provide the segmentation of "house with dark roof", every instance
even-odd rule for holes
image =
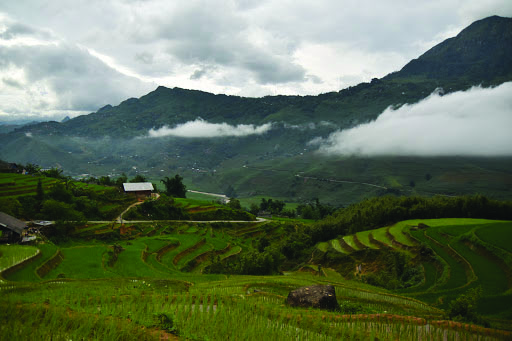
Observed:
[[[149,182],[142,182],[140,183],[123,183],[123,187],[125,192],[126,193],[134,195],[138,200],[143,199],[151,197],[152,193],[154,189],[153,184]]]
[[[9,242],[7,243],[19,242],[22,238],[27,227],[27,224],[22,221],[15,218],[5,213],[0,212],[0,229],[1,233],[0,238],[0,242]]]

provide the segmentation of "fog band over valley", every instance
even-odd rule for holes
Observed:
[[[442,91],[437,91],[418,103],[410,105],[404,105],[397,109],[389,107],[374,121],[360,125],[350,129],[336,131],[325,138],[314,139],[310,144],[319,145],[319,151],[326,154],[375,156],[386,155],[427,156],[465,155],[470,156],[512,156],[512,135],[510,131],[512,124],[512,81],[493,88],[474,87],[468,90],[442,96]]]
[[[250,124],[240,124],[235,126],[225,123],[211,123],[199,118],[182,124],[178,124],[175,128],[169,128],[168,126],[164,126],[158,129],[151,129],[149,132],[149,137],[158,137],[171,136],[191,138],[208,138],[234,136],[239,137],[251,135],[260,135],[265,133],[272,128],[272,124],[268,123],[258,126]]]

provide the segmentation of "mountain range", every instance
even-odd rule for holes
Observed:
[[[0,134],[0,159],[23,163],[31,162],[46,167],[61,167],[70,175],[88,174],[117,176],[123,172],[129,175],[141,173],[157,182],[160,178],[178,173],[183,175],[189,188],[243,196],[272,196],[295,202],[308,201],[318,198],[336,205],[343,205],[376,195],[391,194],[453,195],[479,192],[498,198],[511,198],[512,174],[512,157],[497,158],[460,156],[448,157],[325,155],[317,152],[311,140],[328,138],[332,133],[375,120],[385,110],[419,102],[436,91],[445,94],[466,90],[474,86],[491,87],[512,80],[512,18],[492,16],[475,22],[453,37],[435,46],[397,71],[384,77],[334,92],[311,96],[271,96],[252,98],[213,94],[195,90],[160,87],[140,98],[130,98],[115,106],[107,105],[96,112],[60,122],[47,122],[23,126],[12,131]],[[202,137],[199,129],[209,129],[210,137]]]

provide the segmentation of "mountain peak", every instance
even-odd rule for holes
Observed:
[[[492,16],[477,21],[462,30],[456,37],[450,38],[435,46],[416,59],[412,60],[398,72],[390,75],[390,78],[407,77],[418,77],[449,79],[463,78],[470,82],[476,82],[489,81],[495,78],[498,73],[508,79],[512,74],[512,18],[507,18],[496,16]]]

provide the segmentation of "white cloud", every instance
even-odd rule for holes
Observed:
[[[100,106],[107,104],[116,104],[130,97],[140,96],[155,88],[155,84],[143,81],[135,76],[118,70],[85,47],[67,42],[46,31],[21,24],[5,16],[0,16],[0,117],[5,117],[9,120],[24,118],[59,120],[66,116],[72,117],[96,111]]]
[[[151,129],[149,132],[149,137],[158,137],[171,136],[191,138],[208,138],[234,136],[238,137],[252,135],[260,135],[265,133],[273,127],[271,123],[264,124],[260,126],[241,124],[235,126],[224,123],[210,123],[199,118],[194,121],[190,121],[182,124],[180,124],[173,128],[167,126],[157,129]]]
[[[328,127],[332,128],[337,126],[334,123],[326,121],[321,121],[317,123],[312,122],[300,124],[291,124],[284,122],[283,124],[284,128],[289,129],[294,129],[302,131],[311,130],[317,129],[317,127]]]
[[[324,139],[315,139],[311,143],[320,145],[320,151],[329,154],[377,156],[383,155],[447,156],[452,155],[491,156],[512,156],[512,82],[508,82],[494,88],[474,87],[466,91],[457,92],[442,96],[436,92],[416,104],[405,105],[397,109],[388,108],[374,121],[346,130],[337,131]]]

